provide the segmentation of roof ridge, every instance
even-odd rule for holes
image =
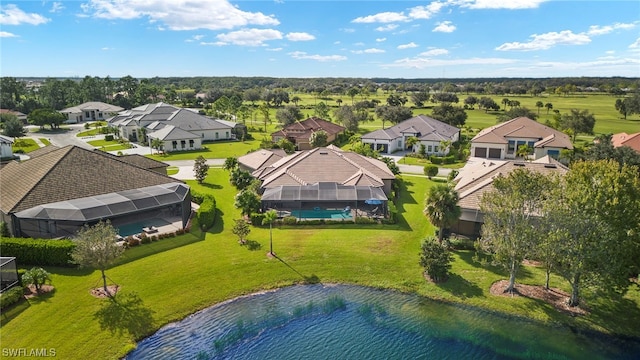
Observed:
[[[100,150],[90,150],[77,147],[77,148],[94,153],[98,154],[102,156],[117,160],[121,163],[128,165],[130,165],[148,172],[151,172],[171,179],[176,180],[176,182],[184,183],[184,181],[174,178],[165,174],[160,173],[131,163],[125,161],[119,156],[112,156],[110,157],[106,155],[112,155],[114,154],[107,153]],[[146,159],[152,160],[166,165],[166,163],[142,156]],[[139,155],[137,154],[130,154],[133,155]]]

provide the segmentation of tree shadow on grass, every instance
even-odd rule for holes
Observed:
[[[15,318],[31,306],[30,302],[23,298],[17,303],[5,309],[2,309],[0,319],[0,325],[3,326],[5,325]]]
[[[460,259],[464,261],[470,265],[476,268],[481,269],[503,276],[507,276],[509,274],[503,268],[491,264],[491,257],[488,255],[468,250],[463,250],[453,252],[458,255]]]
[[[249,251],[256,251],[262,249],[262,244],[254,240],[245,240],[245,243],[242,245],[246,246]]]
[[[481,296],[483,292],[481,288],[475,284],[465,279],[457,274],[450,273],[447,281],[446,282],[435,284],[439,287],[444,290],[461,299],[465,299],[473,297]]]
[[[276,255],[274,253],[274,257],[301,277],[303,278],[305,284],[315,284],[320,283],[320,280],[318,276],[314,274],[307,276],[304,275],[287,263],[282,259]]]
[[[94,314],[94,318],[98,320],[102,330],[108,330],[113,334],[121,335],[127,333],[137,339],[139,339],[151,333],[154,328],[154,321],[153,317],[154,311],[144,306],[142,299],[134,292],[128,293],[119,293],[112,299],[107,299],[103,300],[102,307]]]
[[[212,184],[205,182],[204,182],[201,184],[200,185],[207,188],[212,189],[218,190],[224,188],[220,185],[216,184]]]
[[[208,233],[217,234],[222,232],[224,228],[224,212],[219,209],[216,209],[215,219],[214,222],[213,226],[206,231]]]

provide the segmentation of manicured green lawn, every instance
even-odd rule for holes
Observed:
[[[167,175],[169,175],[169,176],[177,174],[179,172],[179,168],[178,167],[170,166],[168,167],[167,168]]]
[[[35,150],[39,149],[40,147],[36,142],[34,139],[28,138],[20,138],[16,140],[12,146],[12,149],[15,154],[18,151],[23,151],[24,153],[28,153]]]
[[[397,163],[404,165],[417,165],[422,166],[427,165],[432,163],[428,159],[424,159],[412,157],[404,157]],[[450,164],[442,164],[436,165],[439,167],[453,169],[457,169],[461,168],[466,164],[463,162],[456,162],[458,163]]]
[[[39,138],[40,141],[46,146],[50,145],[50,141],[46,138]]]
[[[176,152],[171,152],[159,155],[155,154],[146,156],[160,161],[183,160],[192,160],[201,155],[205,158],[216,158],[220,159],[230,157],[238,157],[260,148],[260,143],[262,136],[258,137],[257,133],[253,136],[257,139],[244,141],[223,141],[203,144],[204,149],[192,151]]]
[[[493,281],[507,278],[504,270],[483,267],[473,260],[473,252],[456,251],[451,278],[447,283],[436,285],[424,280],[418,261],[421,240],[435,231],[422,214],[423,199],[432,182],[420,177],[404,177],[399,210],[402,217],[399,224],[362,226],[350,224],[319,227],[273,228],[274,250],[282,261],[267,258],[269,232],[267,228],[253,228],[249,238],[253,247],[240,246],[230,229],[232,221],[239,217],[239,211],[233,207],[232,199],[236,192],[228,180],[228,172],[212,168],[204,184],[188,183],[197,191],[207,191],[216,196],[220,214],[214,227],[202,237],[198,234],[163,240],[128,250],[118,265],[107,271],[108,277],[121,286],[118,305],[91,297],[88,290],[100,284],[99,272],[72,269],[50,268],[56,292],[2,315],[2,347],[55,348],[60,359],[117,359],[134,346],[135,340],[153,332],[162,325],[224,300],[264,289],[279,287],[311,280],[326,283],[347,283],[388,288],[415,293],[446,301],[462,303],[551,322],[559,322],[640,336],[640,291],[634,287],[624,298],[610,299],[585,291],[586,300],[592,310],[592,315],[575,318],[565,315],[538,301],[524,298],[493,297],[488,290]],[[533,284],[544,284],[544,275],[540,269],[526,267],[517,281]],[[566,282],[553,277],[552,286],[567,289]]]

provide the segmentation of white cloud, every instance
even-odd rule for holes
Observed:
[[[83,12],[99,18],[112,19],[131,19],[147,17],[151,23],[159,22],[165,24],[170,30],[191,30],[200,29],[219,30],[251,25],[278,25],[279,21],[272,15],[265,15],[260,12],[250,12],[242,11],[227,0],[201,1],[176,0],[172,1],[160,0],[91,0],[87,3],[82,5]]]
[[[407,44],[402,44],[398,46],[397,45],[397,49],[404,49],[415,48],[419,46],[413,42],[411,42]]]
[[[359,17],[351,21],[354,23],[383,23],[400,22],[404,22],[410,19],[406,16],[405,16],[403,12],[385,12],[363,17]]]
[[[297,51],[288,54],[293,58],[301,60],[315,60],[320,62],[337,61],[343,61],[347,60],[347,57],[340,55],[310,55],[305,52]]]
[[[25,24],[36,25],[45,24],[51,20],[47,18],[35,13],[26,13],[13,4],[8,4],[8,5],[0,7],[0,24],[5,25],[18,25]]]
[[[376,31],[383,32],[391,31],[397,28],[399,26],[395,24],[387,24],[389,25],[382,26],[375,28]]]
[[[597,35],[602,35],[607,34],[619,29],[625,30],[629,30],[635,28],[637,24],[631,23],[616,23],[612,25],[601,26],[597,25],[590,26],[586,34],[594,36]]]
[[[244,30],[235,31],[224,34],[216,35],[217,39],[226,44],[229,44],[245,46],[261,46],[266,41],[282,39],[282,33],[279,31],[271,29],[242,29]]]
[[[190,38],[185,40],[185,42],[196,42],[202,40],[204,37],[204,35],[194,35]]]
[[[531,35],[531,41],[523,43],[517,42],[504,43],[496,48],[495,50],[504,51],[526,51],[545,50],[553,47],[557,45],[581,45],[590,43],[591,39],[586,35],[582,33],[576,34],[569,30],[565,30],[560,32],[551,32],[539,35],[537,34]]]
[[[0,38],[5,38],[18,37],[18,36],[12,33],[3,31],[0,31]]]
[[[370,49],[360,50],[356,50],[352,51],[352,53],[357,54],[374,54],[385,53],[385,50],[381,49],[373,48],[368,48]]]
[[[355,31],[355,29],[351,28],[342,28],[344,29],[339,29],[342,31],[346,33],[354,33]]]
[[[201,42],[198,44],[205,46],[225,46],[230,45],[229,43],[220,41],[216,41],[218,42]]]
[[[631,49],[636,49],[640,48],[640,38],[636,39],[633,43],[628,46]]]
[[[419,54],[418,56],[421,57],[430,57],[435,56],[446,55],[450,52],[448,50],[440,48],[433,48]]]
[[[538,8],[540,4],[550,0],[463,0],[459,2],[460,6],[473,9],[525,9]]]
[[[53,1],[52,6],[49,12],[54,13],[58,13],[65,9],[65,7],[62,2],[54,2]]]
[[[291,32],[286,35],[286,38],[291,41],[307,41],[314,40],[315,38],[316,37],[312,35],[307,33],[301,32]]]
[[[376,38],[375,41],[378,42],[383,42],[387,40],[386,38]]]
[[[388,67],[398,67],[416,69],[422,69],[432,67],[466,65],[501,65],[515,63],[517,60],[501,58],[480,58],[458,59],[434,59],[419,57],[414,58],[406,58],[394,61],[395,63],[384,65]]]
[[[276,52],[281,51],[284,49],[280,47],[278,48],[268,48],[264,50],[269,51]]]
[[[452,25],[452,21],[442,21],[444,22],[440,22],[436,23],[437,26],[431,31],[435,32],[441,32],[450,33],[456,30],[456,26]]]
[[[114,48],[108,47],[104,47],[100,49],[103,51],[106,51],[115,50]]]
[[[435,1],[426,6],[417,6],[409,9],[409,17],[412,19],[429,19],[440,11],[446,4],[438,1]]]

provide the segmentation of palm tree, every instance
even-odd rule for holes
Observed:
[[[231,171],[235,169],[239,166],[239,162],[238,162],[237,158],[233,157],[227,157],[224,162],[223,169],[226,170]]]
[[[157,138],[153,138],[151,142],[151,147],[152,149],[156,149],[159,153],[161,151],[164,144],[163,141]]]
[[[502,103],[505,107],[505,112],[506,110],[506,106],[509,105],[510,101],[508,98],[503,98],[502,101]]]
[[[270,250],[269,255],[274,256],[275,256],[274,251],[273,253],[272,238],[272,226],[273,222],[277,219],[277,214],[276,210],[271,209],[265,213],[265,215],[262,221],[262,225],[264,225],[269,224],[270,236]]]
[[[438,239],[441,244],[444,237],[444,230],[452,225],[461,216],[461,210],[458,204],[458,193],[451,185],[445,184],[441,184],[431,187],[425,201],[425,205],[424,214],[427,216],[431,223],[439,228]]]
[[[413,151],[414,146],[419,143],[419,139],[413,135],[405,140],[406,147],[411,149]]]
[[[539,116],[540,108],[544,107],[544,105],[542,101],[537,101],[535,105],[538,109],[538,114]]]
[[[547,103],[544,105],[547,110],[547,114],[549,114],[549,112],[552,108],[553,110],[553,104],[549,102],[550,103]]]

